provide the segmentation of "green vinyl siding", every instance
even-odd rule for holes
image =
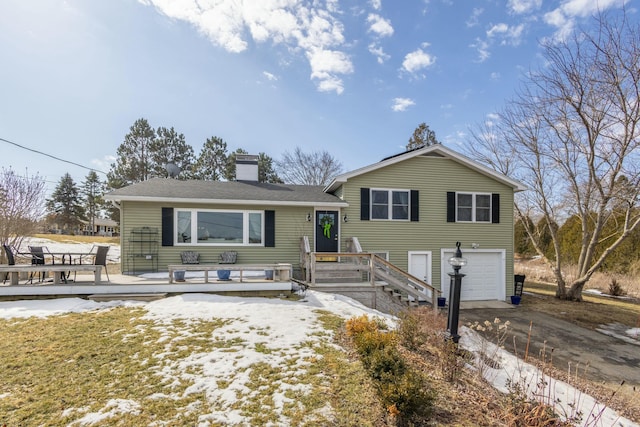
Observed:
[[[246,264],[259,263],[274,263],[278,262],[289,263],[298,266],[300,257],[299,252],[300,236],[313,234],[313,222],[306,222],[307,212],[313,212],[313,209],[302,207],[276,207],[270,206],[263,209],[254,205],[207,205],[183,203],[178,203],[171,205],[164,203],[131,202],[127,201],[121,203],[121,252],[121,269],[126,272],[130,245],[129,238],[132,229],[138,227],[156,227],[161,233],[162,207],[193,209],[265,210],[275,210],[275,247],[231,245],[227,247],[223,246],[190,245],[168,246],[162,246],[158,241],[158,271],[166,271],[169,264],[180,264],[180,252],[188,250],[200,252],[201,263],[216,263],[221,252],[231,250],[239,252],[237,262]]]
[[[441,248],[454,248],[456,241],[462,242],[462,251],[471,250],[471,243],[478,243],[481,249],[506,249],[506,271],[507,295],[510,294],[513,281],[513,188],[449,159],[433,157],[419,156],[349,179],[341,188],[341,193],[350,206],[342,211],[349,216],[349,222],[342,224],[343,251],[345,238],[358,237],[364,251],[388,251],[389,261],[403,269],[408,270],[408,251],[432,251],[432,278],[434,286],[440,287],[441,257]],[[372,188],[407,189],[419,191],[419,222],[395,221],[360,221],[360,188]],[[447,223],[447,209],[446,192],[500,193],[500,223]]]

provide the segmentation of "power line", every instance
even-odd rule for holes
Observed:
[[[2,141],[28,151],[43,155],[50,158],[82,168],[100,173],[104,175],[108,175],[105,172],[79,164],[74,162],[57,157],[47,153],[30,148],[24,146],[0,137],[0,141]]]

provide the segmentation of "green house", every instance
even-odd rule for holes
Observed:
[[[461,300],[505,300],[513,290],[514,226],[514,193],[526,189],[523,185],[441,145],[433,145],[393,156],[371,165],[337,176],[327,187],[261,183],[257,182],[257,156],[238,156],[237,182],[196,181],[156,178],[113,191],[105,197],[120,208],[122,271],[126,273],[148,270],[166,270],[167,265],[179,263],[181,251],[198,251],[202,263],[216,263],[221,252],[236,251],[238,263],[291,263],[295,269],[301,269],[301,241],[308,241],[312,252],[351,252],[356,241],[363,252],[377,254],[399,268],[447,293],[451,268],[446,261],[454,254],[456,241],[460,241],[463,254],[468,262],[461,272],[465,274]]]

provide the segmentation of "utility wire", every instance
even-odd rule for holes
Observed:
[[[74,162],[57,157],[47,153],[30,148],[24,146],[11,141],[7,140],[1,137],[0,140],[7,143],[29,151],[39,154],[43,155],[50,158],[82,168],[100,173],[104,175],[108,175],[105,172],[79,164]]]

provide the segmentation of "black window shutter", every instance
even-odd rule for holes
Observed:
[[[360,188],[361,198],[361,215],[360,219],[366,221],[370,219],[370,188]]]
[[[410,218],[411,221],[419,221],[419,191],[417,190],[411,190],[410,197],[410,203],[411,207]]]
[[[163,207],[162,210],[162,246],[174,246],[174,236],[173,213],[174,209],[169,207]]]
[[[496,193],[492,193],[492,201],[491,205],[492,207],[492,223],[499,223],[500,221],[500,194]]]
[[[456,193],[454,192],[447,192],[447,222],[455,222],[456,220],[456,215],[455,208],[456,204],[455,202],[456,197]]]
[[[265,210],[265,247],[275,247],[275,211],[271,210]]]

